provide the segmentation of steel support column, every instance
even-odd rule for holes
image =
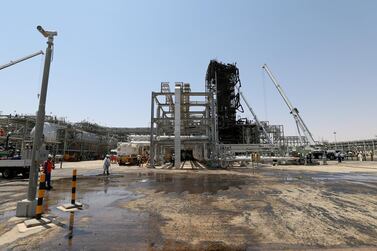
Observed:
[[[155,163],[154,162],[155,155],[154,142],[154,102],[155,94],[156,93],[152,92],[151,97],[151,119],[150,136],[150,167],[153,168],[154,168]]]
[[[181,85],[178,83],[176,83],[175,88],[175,116],[174,131],[175,137],[174,142],[175,148],[174,146],[175,152],[175,168],[180,168],[181,164]]]

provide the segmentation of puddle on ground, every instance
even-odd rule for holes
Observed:
[[[52,182],[54,189],[46,192],[44,206],[45,213],[55,216],[64,223],[58,233],[51,237],[48,244],[49,249],[67,250],[72,249],[77,250],[86,249],[107,250],[110,244],[111,249],[118,249],[122,250],[126,247],[131,247],[135,250],[142,250],[164,245],[165,241],[160,232],[161,225],[165,224],[157,212],[135,212],[119,206],[129,201],[142,197],[132,192],[141,189],[151,189],[156,192],[175,193],[206,193],[213,194],[234,187],[240,189],[245,182],[243,176],[230,176],[181,174],[141,173],[105,177],[107,176],[78,177],[77,186],[77,201],[84,204],[84,209],[73,213],[62,212],[55,207],[70,202],[71,192],[71,179],[63,179]]]
[[[55,216],[63,223],[58,232],[53,232],[40,246],[49,247],[44,250],[122,250],[126,249],[133,250],[152,250],[175,246],[179,248],[185,248],[190,249],[190,245],[186,243],[175,243],[170,240],[166,240],[160,230],[166,222],[157,211],[152,210],[138,211],[133,211],[120,206],[129,201],[137,199],[143,196],[132,191],[147,189],[152,191],[165,193],[168,197],[171,193],[178,194],[184,193],[195,194],[215,194],[232,189],[242,189],[243,185],[258,185],[258,179],[239,175],[200,174],[190,173],[163,173],[152,172],[148,173],[135,173],[120,175],[100,176],[79,176],[77,183],[77,201],[84,204],[84,209],[73,213],[62,212],[55,207],[70,202],[71,196],[71,179],[64,179],[53,181],[54,190],[46,192],[44,205],[45,213]],[[274,178],[274,182],[320,182],[328,185],[328,189],[343,189],[340,193],[346,190],[341,186],[350,179],[356,177],[353,181],[358,182],[363,179],[374,183],[377,176],[360,174],[317,174],[281,171],[276,172],[262,172],[265,176]],[[275,190],[264,191],[263,195],[279,195],[281,191]],[[263,207],[265,214],[272,213],[271,205]],[[235,198],[239,199],[247,195],[237,192]],[[226,249],[220,242],[221,250]],[[244,234],[244,228],[238,229]],[[209,243],[209,248],[214,243]],[[221,217],[221,212],[217,211]],[[333,187],[329,186],[334,183]]]
[[[154,175],[145,179],[145,178],[140,181],[142,187],[153,189],[157,192],[174,193],[180,194],[186,192],[190,194],[202,194],[204,193],[215,194],[219,191],[227,190],[232,187],[239,189],[241,189],[241,186],[246,184],[247,179],[241,176],[237,176],[227,175],[223,176],[214,174],[203,175],[187,174],[174,174],[154,173]]]
[[[141,197],[127,190],[127,185],[137,179],[137,175],[131,175],[128,179],[121,176],[117,176],[101,177],[97,176],[89,177],[78,177],[77,186],[77,201],[84,204],[84,209],[72,213],[59,211],[56,206],[71,202],[71,181],[67,179],[58,180],[53,182],[54,190],[46,192],[44,207],[46,213],[56,216],[63,224],[58,233],[51,237],[48,243],[48,249],[67,250],[80,250],[85,249],[94,250],[107,250],[110,245],[112,249],[121,249],[128,245],[134,246],[145,245],[145,239],[151,239],[156,240],[158,235],[158,228],[154,229],[151,223],[154,219],[150,215],[132,212],[126,209],[120,208],[118,204]]]

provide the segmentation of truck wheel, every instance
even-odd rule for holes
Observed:
[[[8,168],[6,169],[2,172],[3,178],[7,179],[11,179],[14,175],[14,173]]]

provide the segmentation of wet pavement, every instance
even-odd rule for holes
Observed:
[[[340,173],[336,174],[293,171],[269,171],[263,170],[234,170],[228,174],[205,171],[180,173],[168,170],[116,174],[109,176],[82,176],[78,178],[77,201],[84,203],[84,209],[73,213],[62,212],[55,207],[70,202],[70,179],[64,179],[53,181],[54,190],[46,193],[44,209],[46,213],[55,217],[60,224],[57,228],[31,238],[20,240],[7,247],[14,250],[36,249],[41,250],[209,250],[237,250],[325,248],[349,248],[362,247],[377,248],[377,174],[363,173]]]
[[[48,191],[45,196],[44,209],[45,213],[56,216],[62,223],[56,236],[50,241],[46,250],[52,248],[62,250],[72,249],[76,250],[89,249],[104,250],[108,248],[123,250],[126,246],[127,249],[142,250],[164,245],[164,239],[158,228],[164,221],[157,212],[135,212],[120,206],[130,201],[144,196],[134,191],[145,189],[152,189],[154,193],[173,194],[178,195],[182,193],[214,195],[219,191],[235,187],[239,189],[245,182],[239,180],[239,177],[218,177],[218,175],[206,175],[198,177],[189,175],[152,173],[142,174],[136,174],[104,176],[81,177],[78,182],[78,201],[84,203],[84,209],[71,213],[59,211],[56,207],[70,201],[70,188],[68,179],[59,180],[54,182],[54,190]],[[26,246],[19,245],[14,249],[33,248],[29,243],[25,243]],[[169,247],[185,245],[169,240]]]

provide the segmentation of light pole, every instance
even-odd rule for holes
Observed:
[[[336,135],[336,131],[333,132],[334,136],[335,146],[335,152],[337,149],[337,142]]]
[[[20,201],[17,205],[16,216],[21,217],[31,217],[35,216],[36,194],[37,190],[38,176],[38,170],[40,162],[40,148],[42,144],[43,131],[45,116],[45,107],[47,94],[49,75],[52,53],[54,36],[57,36],[57,32],[53,31],[46,31],[40,26],[38,26],[37,29],[43,36],[47,38],[47,46],[45,55],[45,59],[43,75],[42,79],[41,90],[39,100],[39,106],[37,114],[34,137],[33,141],[32,156],[30,170],[29,182],[28,189],[28,195],[27,200]]]

